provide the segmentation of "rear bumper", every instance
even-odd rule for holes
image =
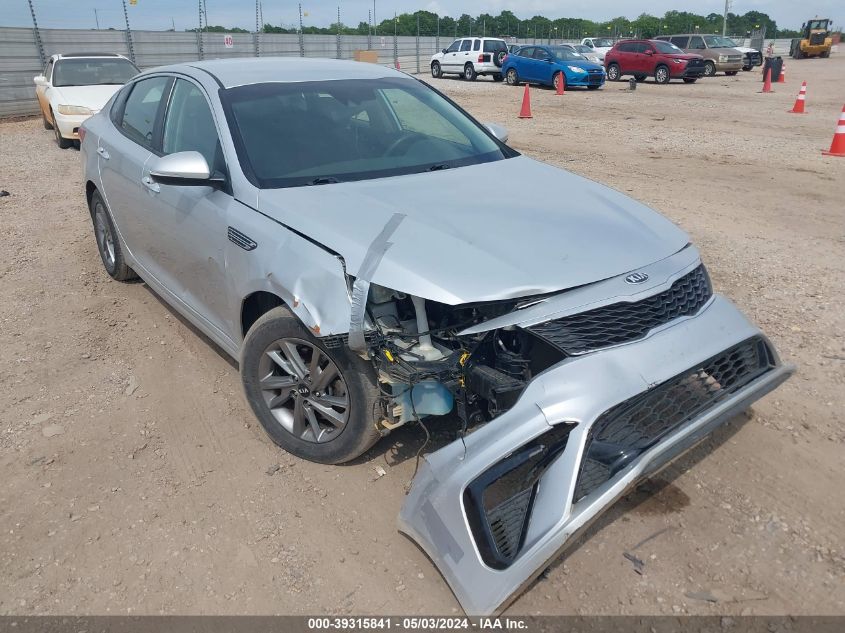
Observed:
[[[769,369],[675,428],[578,501],[573,503],[583,457],[594,425],[611,408],[648,392],[720,353],[753,337],[766,338],[727,300],[717,295],[700,314],[637,342],[565,360],[533,379],[514,407],[464,439],[455,442],[426,457],[399,516],[399,529],[417,541],[439,568],[466,612],[475,616],[499,612],[558,555],[575,537],[638,481],[666,465],[789,377],[794,369],[782,365],[772,349]],[[541,474],[534,491],[520,549],[508,567],[495,569],[485,563],[467,514],[465,491],[467,486],[517,450],[561,423],[571,426],[565,446]]]

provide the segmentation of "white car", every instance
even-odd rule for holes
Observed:
[[[439,78],[446,74],[456,74],[470,81],[474,81],[480,75],[491,75],[495,81],[500,82],[504,79],[501,69],[505,58],[508,54],[508,46],[504,40],[497,38],[475,37],[458,38],[447,48],[432,56],[430,64],[432,77]]]
[[[603,37],[596,37],[594,38],[583,38],[580,44],[590,48],[595,55],[603,62],[606,53],[613,47],[614,43],[613,38]]]
[[[566,48],[580,55],[590,61],[599,64],[603,64],[603,56],[601,57],[588,46],[581,44],[560,44],[559,47]]]
[[[51,55],[42,75],[34,76],[34,82],[45,129],[54,129],[57,143],[63,149],[70,147],[74,140],[78,140],[78,127],[90,116],[99,112],[117,90],[140,71],[130,60],[118,54],[106,53],[69,53]]]

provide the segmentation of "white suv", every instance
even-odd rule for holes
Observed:
[[[457,74],[470,81],[474,81],[479,75],[491,75],[495,81],[499,82],[503,80],[501,69],[504,59],[508,53],[508,47],[504,40],[496,38],[474,37],[456,39],[450,46],[431,57],[431,69],[432,77],[439,78],[444,74]]]

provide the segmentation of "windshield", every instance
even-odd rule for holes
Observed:
[[[550,49],[556,58],[561,61],[582,61],[586,59],[583,56],[567,47],[554,47]]]
[[[727,38],[723,38],[719,36],[704,36],[705,43],[708,48],[733,48],[734,44],[728,42]]]
[[[652,41],[652,43],[658,52],[666,54],[683,54],[686,52],[681,49],[675,45],[669,42],[663,41]]]
[[[432,89],[413,79],[385,78],[328,81],[254,84],[225,90],[221,94],[240,160],[251,181],[261,188],[281,188],[371,179],[452,168],[501,160],[518,154],[497,142],[476,122]]]
[[[119,58],[79,58],[77,59],[61,59],[55,63],[52,78],[52,85],[56,87],[62,87],[96,85],[122,85],[139,73],[138,68],[128,60]]]
[[[725,44],[726,47],[734,47],[738,46],[736,42],[730,38],[724,37],[726,38],[721,38]]]
[[[483,44],[483,48],[484,52],[496,52],[502,50],[507,50],[507,45],[504,41],[500,40],[485,40]]]
[[[812,30],[826,30],[828,26],[828,20],[813,20],[808,23],[808,28]]]
[[[614,43],[612,39],[608,38],[597,38],[592,41],[596,47],[604,47],[608,48],[613,47]]]

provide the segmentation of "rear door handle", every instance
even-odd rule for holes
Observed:
[[[107,151],[104,147],[98,146],[97,151],[97,152],[104,160],[108,160],[110,157],[109,153]]]
[[[155,193],[160,192],[160,185],[156,182],[148,175],[142,178],[142,183],[150,190]]]

